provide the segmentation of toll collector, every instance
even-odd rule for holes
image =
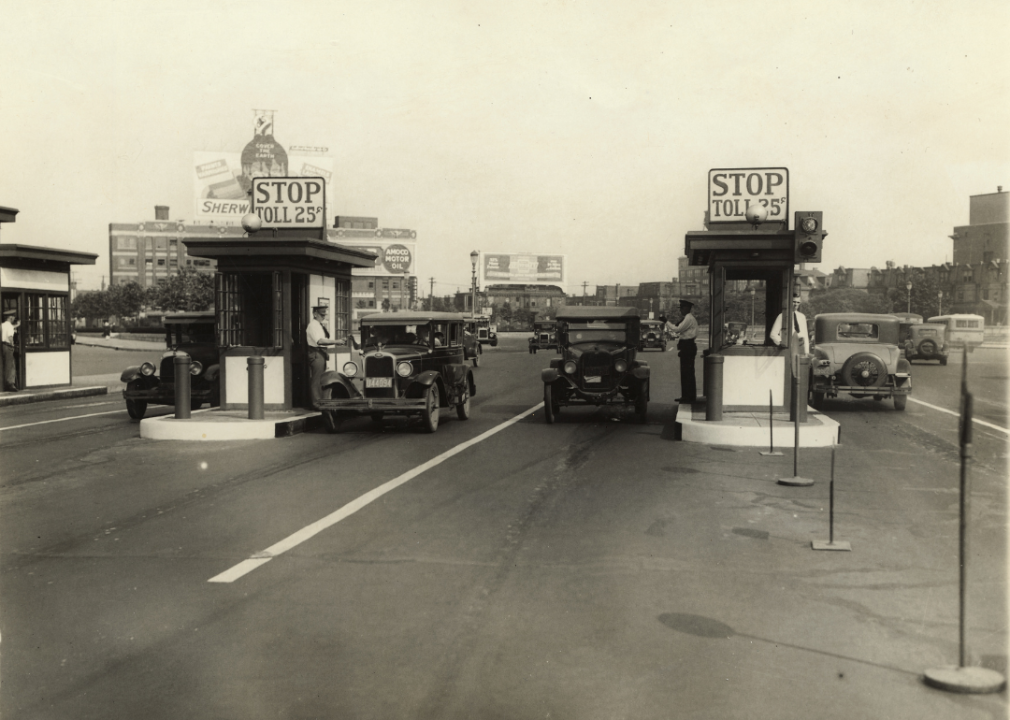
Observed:
[[[698,330],[698,323],[692,313],[693,303],[682,298],[679,302],[679,309],[682,316],[681,323],[674,325],[666,320],[666,330],[678,339],[678,354],[680,361],[680,371],[681,397],[676,398],[676,402],[692,403],[697,399],[695,369],[695,359],[697,355],[696,339]]]

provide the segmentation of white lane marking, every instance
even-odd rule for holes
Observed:
[[[458,445],[366,493],[332,513],[301,529],[284,539],[208,580],[213,583],[231,583],[277,556],[308,540],[312,537],[365,507],[385,494],[470,447],[516,423],[542,407],[540,403],[512,418],[469,440]]]
[[[960,417],[960,413],[944,408],[937,406],[909,397],[910,401],[938,411],[946,413],[955,417]],[[992,424],[985,421],[973,418],[974,423],[1008,434],[1010,434],[1010,430],[997,425]]]
[[[19,425],[4,427],[0,428],[0,432],[8,430],[30,427],[92,417],[125,412],[125,409],[94,413],[55,419]],[[201,410],[191,411],[197,413],[208,412],[210,408]],[[149,417],[157,417],[161,415],[150,415]]]

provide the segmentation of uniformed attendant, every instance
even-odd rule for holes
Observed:
[[[15,358],[16,349],[14,336],[20,324],[16,317],[16,309],[9,309],[3,312],[2,336],[3,380],[3,390],[14,392],[18,391]]]
[[[799,311],[802,299],[798,296],[793,296],[792,301],[793,328],[799,340],[799,352],[803,355],[810,355],[808,327],[805,315]],[[769,338],[778,346],[785,347],[783,339],[783,330],[784,314],[780,314],[776,319],[769,333]]]
[[[666,329],[674,338],[678,339],[677,347],[680,360],[680,367],[681,397],[676,398],[676,402],[691,403],[697,399],[695,371],[695,359],[697,355],[697,349],[696,340],[698,328],[698,323],[692,313],[693,305],[690,301],[682,299],[679,303],[679,308],[682,318],[679,324],[674,325],[667,320]]]
[[[326,326],[327,322],[328,309],[325,305],[312,308],[313,319],[308,323],[306,330],[307,353],[310,371],[310,396],[314,407],[321,393],[320,378],[325,371],[329,356],[323,346],[334,346],[337,342],[330,338],[329,332]]]

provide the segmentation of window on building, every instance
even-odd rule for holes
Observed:
[[[137,237],[118,237],[116,243],[118,250],[137,250]]]
[[[153,259],[151,258],[146,258],[145,261],[145,266],[148,272],[152,271],[153,265]]]
[[[367,289],[374,289],[375,285],[374,281],[368,281],[367,287],[369,288]]]
[[[178,259],[174,257],[170,257],[172,258],[169,258],[169,267],[174,268],[178,268]]]
[[[26,297],[27,318],[24,324],[24,334],[26,347],[34,349],[56,349],[69,348],[69,339],[66,310],[68,297],[64,294],[30,293]]]
[[[153,250],[154,248],[154,238],[148,237],[149,238],[145,238],[145,246],[147,250]]]
[[[165,266],[165,259],[163,258],[158,258],[157,260],[157,264],[160,268]]]
[[[178,247],[178,238],[169,238],[168,243],[170,251],[177,251]]]
[[[167,238],[161,237],[155,239],[156,241],[156,245],[157,249],[161,250],[165,250],[167,247]]]

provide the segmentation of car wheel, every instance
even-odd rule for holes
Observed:
[[[134,419],[140,420],[144,418],[148,404],[146,401],[138,400],[126,400],[126,405],[129,416]]]
[[[328,410],[323,410],[322,415],[325,428],[328,433],[333,434],[339,432],[344,417],[336,411]],[[332,387],[326,387],[322,389],[322,397],[325,399],[333,399],[333,391]]]
[[[439,422],[440,395],[437,384],[432,384],[428,391],[425,400],[425,406],[422,415],[424,428],[427,433],[432,433],[436,432]]]
[[[538,348],[534,347],[532,351],[534,353],[532,354],[537,354]]]
[[[470,416],[470,394],[468,388],[464,390],[464,400],[456,405],[457,417],[461,420],[468,420]]]
[[[648,383],[643,383],[640,388],[639,395],[635,403],[635,411],[640,423],[645,424],[647,419],[648,395]]]
[[[553,424],[555,419],[554,404],[552,397],[552,388],[550,384],[544,384],[544,402],[545,422],[549,424]]]
[[[479,367],[480,360],[479,357],[475,356],[472,359],[473,367]]]
[[[869,352],[859,352],[851,356],[844,364],[842,370],[843,382],[847,385],[868,388],[880,387],[887,379],[887,368],[883,361],[876,354]]]
[[[907,399],[907,395],[895,395],[893,398],[895,410],[898,411],[904,411],[906,407]]]

